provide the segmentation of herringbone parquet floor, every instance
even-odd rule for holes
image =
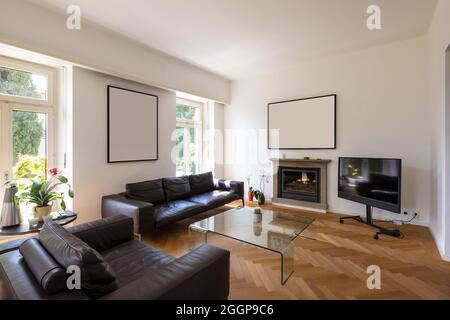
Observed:
[[[280,266],[279,255],[269,251],[216,235],[209,235],[208,243],[231,250],[231,268],[230,299],[450,299],[450,263],[442,261],[428,228],[416,226],[402,226],[401,230],[406,238],[398,239],[382,236],[378,241],[373,239],[374,229],[349,221],[340,225],[338,214],[316,214],[293,209],[282,208],[281,210],[316,218],[316,222],[303,235],[316,239],[298,238],[295,242],[295,272],[283,287],[280,283]],[[192,220],[186,220],[152,235],[145,235],[143,240],[169,254],[179,257],[188,252],[192,239],[188,232],[188,225],[194,221],[205,218],[200,216]],[[381,279],[382,285],[380,290],[369,290],[366,285],[367,277],[366,269],[371,265],[378,265],[381,269]],[[224,207],[208,212],[208,216],[230,208]],[[384,224],[390,228],[394,225]],[[266,205],[269,210],[272,205]]]

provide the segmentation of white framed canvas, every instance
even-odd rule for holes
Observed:
[[[337,95],[330,95],[300,99],[271,103],[268,106],[268,149],[336,149],[336,105]]]
[[[158,96],[142,92],[112,86],[108,86],[108,163],[144,161],[153,161],[158,160]]]

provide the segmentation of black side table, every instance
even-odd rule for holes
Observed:
[[[41,222],[36,225],[30,225],[28,221],[21,222],[21,224],[17,226],[0,228],[0,236],[7,236],[22,235],[34,233],[38,233],[43,227],[43,222]],[[61,213],[56,212],[52,213],[51,212],[52,220],[56,222],[62,226],[69,224],[77,219],[77,214],[71,211],[65,211]]]

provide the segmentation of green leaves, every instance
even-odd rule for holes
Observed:
[[[63,176],[57,176],[47,181],[42,182],[36,181],[31,184],[31,185],[20,191],[16,193],[15,202],[17,206],[21,201],[27,204],[32,203],[39,207],[51,205],[54,201],[61,200],[61,209],[66,211],[66,204],[64,200],[64,192],[53,191],[57,188],[61,186],[66,186],[68,189],[68,193],[69,197],[73,198],[74,194],[71,186],[67,183],[68,179]]]
[[[66,184],[68,183],[68,179],[66,177],[62,176],[57,176],[57,178],[61,183]]]

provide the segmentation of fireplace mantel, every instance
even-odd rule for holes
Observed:
[[[307,210],[317,211],[319,212],[326,213],[328,208],[327,195],[327,171],[328,164],[333,160],[325,159],[306,159],[284,158],[273,158],[269,160],[273,162],[274,171],[273,182],[273,196],[272,203],[274,204],[298,207]],[[320,169],[320,203],[291,199],[285,197],[281,194],[278,175],[280,167],[287,168],[303,168]]]
[[[271,158],[270,161],[275,162],[297,162],[316,163],[328,163],[332,162],[332,160],[326,159],[304,159],[286,158]]]

